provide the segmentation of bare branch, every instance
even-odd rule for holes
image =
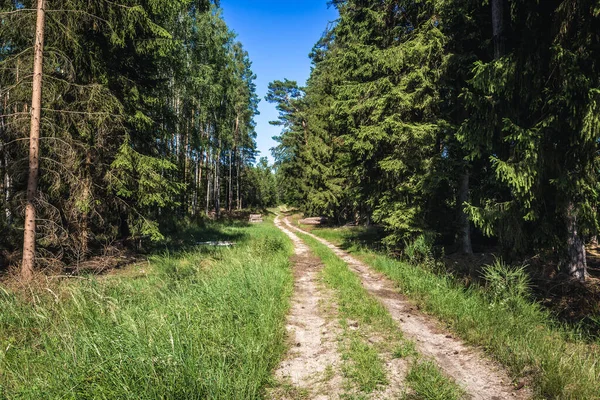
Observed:
[[[69,114],[88,115],[92,116],[95,115],[99,115],[117,117],[122,117],[122,115],[99,111],[97,112],[77,111],[61,110],[42,108],[43,111],[47,111],[51,112]]]
[[[15,14],[25,12],[31,12],[38,11],[35,9],[28,9],[22,8],[24,9],[19,9],[11,11],[1,12],[0,13],[0,17]]]

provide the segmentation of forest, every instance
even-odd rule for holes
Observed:
[[[287,182],[283,199],[310,214],[326,216],[339,223],[353,222],[380,225],[384,230],[384,242],[390,249],[401,248],[418,238],[444,246],[448,252],[494,251],[511,261],[521,261],[539,254],[543,264],[583,282],[587,277],[585,244],[597,241],[600,116],[600,2],[593,0],[506,1],[502,0],[376,1],[349,0],[332,2],[341,14],[311,51],[313,70],[305,88],[288,79],[272,81],[267,99],[277,105],[283,130],[275,151],[280,178]]]
[[[176,229],[178,221],[192,221],[207,215],[213,216],[247,207],[273,205],[273,184],[267,164],[254,165],[257,152],[253,118],[257,113],[258,100],[249,55],[224,22],[216,4],[206,1],[88,1],[58,0],[54,1],[5,1],[0,4],[2,47],[0,51],[0,185],[1,193],[0,238],[0,269],[21,265],[20,250],[38,242],[35,250],[23,254],[23,275],[30,278],[33,269],[55,271],[103,255],[124,243],[161,240],[166,232]],[[36,76],[42,76],[37,135],[31,142],[37,149],[33,164],[29,140],[32,127],[34,85]],[[35,39],[41,32],[42,38],[43,72],[34,71],[34,60],[38,51]],[[35,226],[25,228],[25,237],[29,234],[31,244],[22,246],[25,220],[35,221]],[[32,217],[25,217],[25,210],[35,212]],[[45,16],[40,27],[39,15]]]
[[[475,400],[600,400],[600,22],[600,0],[308,0],[283,2],[231,0],[0,0],[0,400],[60,399]],[[275,128],[271,158],[264,152],[265,124]],[[296,79],[302,66],[294,56],[305,44],[306,83]]]

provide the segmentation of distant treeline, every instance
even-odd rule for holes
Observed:
[[[308,214],[324,214],[342,221],[355,220],[378,223],[386,229],[386,244],[396,247],[423,234],[455,250],[472,253],[472,238],[492,237],[505,255],[516,259],[535,252],[581,281],[586,275],[585,241],[594,239],[598,231],[598,217],[600,110],[600,5],[597,0],[408,0],[334,0],[340,18],[333,22],[311,53],[314,68],[305,89],[288,80],[272,82],[268,99],[278,105],[283,130],[275,153],[286,202],[302,207]]]

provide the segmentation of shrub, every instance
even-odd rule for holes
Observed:
[[[255,251],[259,254],[265,253],[270,254],[278,252],[283,250],[287,247],[285,243],[280,237],[270,236],[264,236],[257,240],[253,247]]]
[[[408,262],[415,265],[420,264],[432,265],[434,263],[433,246],[434,241],[432,235],[421,234],[412,241],[405,243],[405,247],[403,253]]]
[[[484,266],[483,271],[483,276],[486,282],[486,292],[493,304],[514,309],[529,302],[528,300],[531,294],[530,280],[526,270],[526,265],[516,267],[507,265],[501,258],[497,258],[493,264]]]

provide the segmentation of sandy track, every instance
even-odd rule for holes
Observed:
[[[349,266],[361,278],[364,288],[380,301],[388,310],[408,338],[414,340],[420,353],[433,359],[446,374],[454,379],[468,394],[473,399],[482,400],[527,399],[532,395],[525,389],[515,390],[507,373],[500,366],[486,358],[482,351],[465,344],[448,333],[434,319],[421,313],[397,291],[395,284],[383,275],[376,272],[338,247],[323,239],[291,225],[286,217],[283,222],[291,229],[308,235],[330,248],[339,257],[346,262]]]
[[[335,318],[327,317],[322,308],[322,303],[326,300],[330,302],[319,286],[318,274],[322,267],[319,259],[311,255],[308,247],[292,232],[284,227],[279,218],[276,218],[275,223],[294,243],[295,254],[293,258],[295,282],[291,309],[288,315],[286,327],[291,344],[290,349],[275,374],[281,385],[270,393],[269,397],[273,399],[295,398],[294,392],[301,393],[298,397],[314,399],[337,399],[342,391],[342,379],[340,373],[341,360],[337,348],[337,335],[340,329],[336,322]],[[293,388],[285,387],[286,383]]]

